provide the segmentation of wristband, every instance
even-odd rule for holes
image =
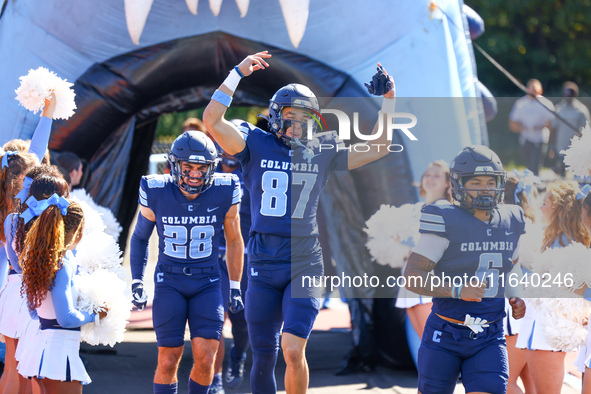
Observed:
[[[244,75],[241,71],[238,66],[234,66],[234,68],[241,78],[245,77],[244,76]]]
[[[587,301],[591,301],[591,288],[587,287],[589,288],[585,289],[584,293],[584,297]]]
[[[395,108],[396,98],[383,98],[381,112],[385,114],[394,114],[395,112]]]
[[[451,293],[453,298],[457,299],[461,299],[461,291],[463,287],[463,285],[454,285],[454,286]]]
[[[225,86],[233,92],[235,91],[243,75],[242,73],[237,71],[237,67],[235,67],[235,68],[231,70],[228,76],[223,83]]]
[[[230,289],[236,289],[240,290],[240,282],[238,281],[230,280]]]
[[[232,97],[225,93],[219,90],[216,90],[210,99],[214,100],[227,107],[229,107],[232,101]]]

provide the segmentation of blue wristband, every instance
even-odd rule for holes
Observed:
[[[229,107],[232,101],[232,97],[225,93],[219,90],[216,90],[212,96],[211,100],[214,100],[227,107]]]
[[[243,78],[244,76],[244,75],[241,71],[238,66],[234,66],[234,68],[240,77]]]
[[[584,297],[587,301],[591,301],[591,288],[588,287],[584,292]]]

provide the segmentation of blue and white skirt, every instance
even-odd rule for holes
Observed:
[[[79,381],[83,384],[89,384],[91,380],[79,355],[81,331],[58,329],[38,330],[33,346],[28,346],[22,355],[19,363],[18,370],[19,374],[27,378],[31,377],[44,378],[59,381]]]

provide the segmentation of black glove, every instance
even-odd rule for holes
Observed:
[[[147,303],[147,294],[144,289],[142,283],[133,283],[132,286],[132,296],[133,294],[132,302],[135,307],[140,311],[144,309]]]
[[[385,94],[393,88],[392,83],[389,77],[385,73],[385,71],[382,66],[378,66],[376,74],[372,77],[372,81],[369,83],[365,83],[366,88],[367,88],[369,93],[373,95],[380,96]]]
[[[241,290],[239,289],[230,289],[230,298],[228,303],[228,307],[229,311],[235,314],[243,310],[244,309],[244,305],[241,294]]]

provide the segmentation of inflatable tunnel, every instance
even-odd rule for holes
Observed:
[[[383,204],[397,205],[418,200],[415,184],[432,159],[450,159],[463,145],[488,142],[481,101],[475,66],[462,0],[413,0],[397,2],[378,0],[370,4],[357,0],[334,0],[318,2],[276,0],[234,1],[205,1],[157,0],[141,2],[114,0],[93,1],[88,0],[44,2],[22,0],[4,1],[0,18],[0,55],[3,60],[4,89],[0,90],[0,116],[3,120],[1,139],[29,138],[39,118],[18,105],[13,92],[29,69],[44,66],[75,84],[77,111],[68,121],[54,121],[49,149],[75,152],[87,161],[88,177],[84,186],[99,204],[112,208],[124,229],[120,239],[123,246],[136,208],[140,176],[146,173],[159,115],[203,107],[232,67],[249,54],[266,49],[273,54],[271,67],[242,81],[234,97],[233,106],[267,106],[269,98],[281,86],[294,82],[305,84],[321,98],[369,97],[362,83],[370,79],[379,60],[395,78],[398,97],[415,98],[457,97],[460,101],[438,114],[423,110],[411,100],[402,108],[416,114],[418,143],[409,143],[399,132],[392,143],[404,145],[404,150],[356,171],[334,174],[321,199],[332,257],[340,271],[371,272],[384,269],[373,263],[365,247],[364,222]],[[380,352],[394,366],[412,366],[404,340],[404,312],[394,311],[391,298],[396,294],[366,292],[365,299],[352,307],[355,346],[361,345],[368,354],[376,351],[375,343],[381,343]],[[379,103],[368,99],[357,107],[365,131],[371,129]],[[448,117],[453,127],[446,127],[440,116]],[[385,299],[373,303],[374,296]]]

